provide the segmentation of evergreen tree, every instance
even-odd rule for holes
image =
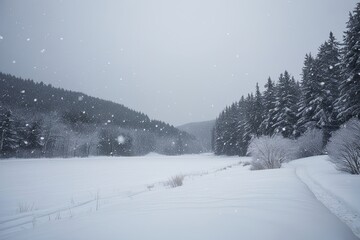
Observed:
[[[263,98],[259,88],[258,82],[256,85],[256,89],[254,98],[253,109],[252,108],[253,113],[252,115],[253,119],[250,120],[249,124],[251,124],[253,129],[253,134],[258,137],[259,136],[263,134],[261,130],[260,126],[264,119],[264,115]]]
[[[326,144],[331,135],[331,132],[335,131],[339,126],[336,118],[338,113],[335,110],[335,102],[339,95],[338,90],[340,79],[341,70],[340,65],[340,55],[339,44],[336,40],[332,33],[330,33],[329,40],[320,46],[318,55],[317,56],[317,74],[316,78],[318,87],[319,87],[315,101],[316,106],[315,106],[313,119],[316,123],[318,128],[323,129],[324,135],[324,145]]]
[[[4,157],[9,157],[13,155],[16,151],[19,146],[19,138],[15,123],[15,120],[13,116],[11,111],[4,108],[0,107],[0,155]]]
[[[317,124],[312,121],[312,117],[314,114],[315,107],[311,106],[311,103],[313,103],[315,98],[316,98],[315,89],[317,89],[315,78],[315,60],[310,53],[306,54],[302,71],[301,91],[300,100],[298,106],[298,114],[297,129],[301,132],[299,133],[304,133],[308,128],[312,128]]]
[[[34,150],[38,150],[42,148],[44,144],[42,138],[42,134],[41,123],[38,121],[36,121],[32,123],[27,130],[25,141],[26,141],[26,149]]]
[[[238,104],[238,119],[236,129],[237,142],[236,144],[237,150],[237,154],[240,156],[245,156],[247,152],[247,150],[249,138],[250,137],[245,134],[246,125],[249,123],[247,123],[246,114],[247,103],[244,97],[245,96],[242,96]]]
[[[342,122],[346,121],[352,117],[360,118],[360,40],[360,3],[357,3],[356,7],[352,14],[350,13],[349,21],[347,23],[347,29],[344,36],[343,59],[343,64],[342,62],[343,69],[342,73],[343,77],[340,86],[340,94],[339,98],[337,102],[337,110],[339,113],[338,117]]]
[[[275,84],[271,79],[269,76],[267,83],[265,85],[265,89],[263,99],[263,109],[264,107],[263,113],[264,119],[261,124],[260,127],[263,135],[273,135],[275,129],[273,127],[275,119],[274,118],[274,112],[276,99]]]
[[[284,137],[289,138],[293,138],[297,136],[296,128],[297,118],[297,104],[299,97],[299,92],[298,85],[293,77],[292,78],[286,70],[283,75],[282,73],[279,78],[279,82],[276,88],[276,99],[274,113],[275,122],[273,126],[275,129],[275,131],[281,133]]]

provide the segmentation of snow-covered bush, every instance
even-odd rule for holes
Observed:
[[[252,139],[248,149],[248,153],[252,157],[251,168],[253,170],[269,169],[280,168],[283,162],[287,162],[294,159],[296,152],[295,141],[283,137],[279,135],[272,136],[260,136],[262,137]]]
[[[331,161],[335,164],[338,170],[349,173],[354,174],[360,174],[360,121],[357,119],[351,119],[346,123],[337,131],[333,135],[330,140],[327,146],[327,150]]]
[[[297,139],[297,144],[299,149],[298,154],[299,159],[300,158],[321,155],[323,151],[323,131],[319,129],[308,129],[304,134]]]

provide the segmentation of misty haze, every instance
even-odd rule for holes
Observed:
[[[146,1],[84,0],[0,0],[0,239],[46,240],[81,239],[177,239],[212,240],[229,239],[354,240],[360,238],[360,3],[355,0],[272,0],[181,1],[163,0]]]

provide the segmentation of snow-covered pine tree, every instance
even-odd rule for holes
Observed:
[[[325,43],[320,46],[316,61],[316,65],[317,69],[315,78],[318,89],[314,102],[315,106],[313,119],[316,123],[317,127],[323,129],[324,135],[324,146],[332,134],[330,133],[334,131],[340,126],[336,119],[337,114],[335,111],[335,102],[339,95],[338,91],[339,83],[340,83],[341,69],[340,62],[341,64],[339,45],[331,31],[328,39]]]
[[[274,115],[275,103],[276,99],[275,84],[271,79],[269,76],[267,83],[265,85],[265,90],[263,94],[263,114],[264,118],[260,126],[263,135],[267,135],[269,136],[273,135],[274,131],[273,124],[274,126]]]
[[[294,78],[290,76],[290,75],[286,70],[283,75],[282,73],[279,78],[279,81],[276,87],[276,100],[275,104],[274,115],[275,121],[273,126],[275,129],[275,131],[281,133],[284,137],[289,138],[293,138],[297,136],[296,128],[297,118],[297,104],[299,97],[299,87]]]
[[[343,77],[342,81],[340,85],[340,94],[339,98],[336,103],[337,109],[339,113],[338,118],[343,122],[347,121],[352,117],[360,118],[360,39],[360,3],[357,3],[356,7],[352,14],[350,12],[349,20],[347,23],[347,29],[344,34],[343,61],[342,63],[343,69],[342,73]]]
[[[248,141],[245,135],[245,130],[247,122],[245,111],[246,111],[246,104],[247,104],[245,99],[243,95],[238,104],[238,110],[236,131],[237,141],[236,145],[237,149],[237,152],[239,156],[245,156],[247,152],[248,142]]]
[[[304,66],[302,70],[301,91],[300,100],[298,104],[298,114],[297,129],[301,132],[299,133],[303,133],[310,128],[314,128],[316,124],[312,121],[312,117],[314,114],[315,107],[311,106],[311,104],[314,100],[316,98],[315,89],[317,89],[315,78],[315,60],[310,53],[305,55]]]
[[[227,113],[226,128],[225,137],[224,135],[225,140],[224,144],[225,154],[230,156],[237,155],[238,155],[237,146],[238,138],[237,134],[238,118],[238,107],[237,103],[233,103],[230,107]]]
[[[253,107],[252,111],[253,111],[251,122],[248,123],[252,125],[253,133],[254,135],[258,137],[262,135],[263,134],[261,130],[260,126],[264,119],[264,116],[263,97],[260,91],[258,83],[256,85],[256,89],[254,99]]]
[[[16,129],[15,120],[13,116],[11,111],[2,107],[0,107],[0,155],[3,157],[9,157],[13,155],[16,151],[19,146],[19,137]]]
[[[43,139],[42,134],[41,124],[40,121],[35,121],[27,128],[26,137],[24,141],[26,141],[26,145],[25,148],[31,150],[39,150],[43,147],[44,143]]]

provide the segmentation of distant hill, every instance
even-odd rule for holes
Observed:
[[[21,138],[35,131],[20,126],[29,126],[35,124],[39,133],[38,148],[46,148],[46,136],[57,131],[57,136],[52,136],[54,144],[54,149],[70,149],[54,155],[79,155],[75,150],[82,141],[82,148],[87,149],[89,145],[93,145],[92,151],[88,150],[85,155],[81,149],[81,156],[94,155],[133,155],[146,154],[153,151],[164,154],[178,154],[200,152],[200,144],[196,142],[194,137],[164,122],[150,119],[146,114],[128,108],[121,104],[89,96],[83,93],[66,90],[42,83],[27,79],[27,80],[7,74],[0,73],[0,121],[5,122],[14,122],[12,130],[9,123],[7,132],[15,131],[14,137],[9,135],[8,139],[19,139],[10,145],[21,147],[23,142],[30,142]],[[120,135],[126,137],[125,143],[120,143],[114,139]],[[8,146],[8,152],[20,152]],[[32,135],[32,139],[36,142],[36,137]],[[92,138],[86,142],[86,138]],[[127,147],[126,152],[123,147]],[[73,141],[72,145],[68,143]]]
[[[196,122],[186,124],[176,127],[182,131],[186,132],[196,137],[199,142],[201,143],[205,150],[205,151],[209,152],[212,150],[211,145],[211,139],[212,129],[214,128],[215,124],[215,120],[210,120],[212,121]]]

